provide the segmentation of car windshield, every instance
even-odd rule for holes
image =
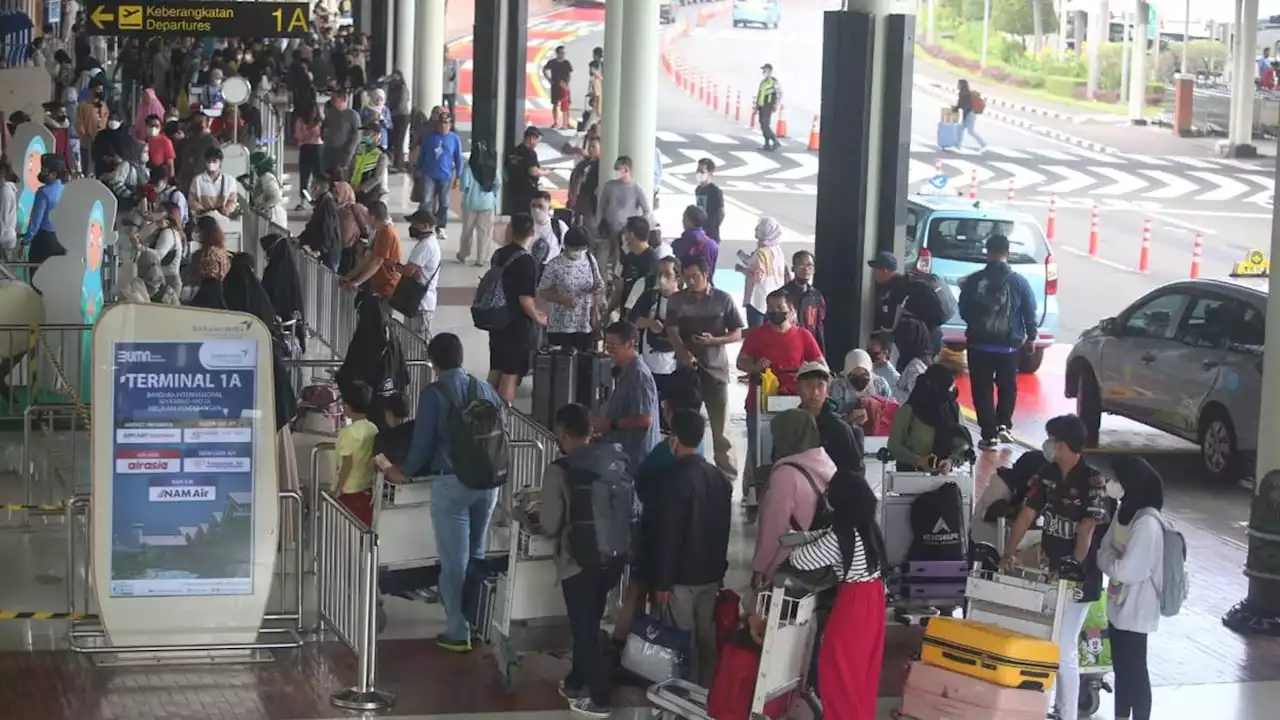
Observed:
[[[930,221],[926,244],[933,258],[967,262],[986,262],[985,246],[987,238],[996,234],[1003,234],[1009,239],[1010,245],[1009,263],[1014,264],[1035,264],[1044,262],[1048,254],[1047,244],[1039,228],[1033,222],[966,218],[932,217]]]

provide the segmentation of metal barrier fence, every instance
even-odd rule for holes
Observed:
[[[378,576],[378,534],[365,525],[326,490],[320,496],[317,543],[319,550],[317,580],[319,613],[322,623],[356,654],[359,667],[356,686],[330,695],[333,706],[352,710],[369,711],[385,709],[395,703],[394,695],[376,689]]]
[[[1231,96],[1229,85],[1197,84],[1192,107],[1192,129],[1205,135],[1226,135],[1229,131]],[[1274,137],[1280,135],[1280,92],[1258,89],[1253,94],[1252,135],[1258,138]],[[1165,122],[1172,122],[1175,93],[1167,92],[1162,105],[1162,110]]]
[[[0,421],[25,419],[27,406],[36,402],[78,401],[87,405],[88,398],[79,397],[79,390],[70,384],[76,380],[89,350],[91,324],[30,326],[14,325],[0,325],[0,347],[7,346],[11,351],[23,349],[0,364],[0,376],[10,389],[7,393],[0,394]],[[58,377],[70,370],[69,382]]]

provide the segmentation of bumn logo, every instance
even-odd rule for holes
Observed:
[[[160,362],[164,359],[148,351],[143,350],[141,351],[121,351],[117,352],[116,360],[117,364],[131,364]]]

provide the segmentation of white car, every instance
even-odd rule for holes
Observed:
[[[1252,475],[1253,469],[1242,462],[1242,455],[1257,450],[1269,264],[1256,250],[1245,263],[1238,263],[1230,279],[1199,279],[1175,281],[1149,292],[1120,313],[1083,332],[1066,361],[1065,395],[1077,401],[1077,412],[1090,430],[1091,441],[1096,444],[1102,412],[1119,415],[1200,444],[1203,466],[1213,479],[1230,480]]]

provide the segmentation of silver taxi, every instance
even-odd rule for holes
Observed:
[[[1068,356],[1064,395],[1077,401],[1077,412],[1089,429],[1092,443],[1096,444],[1102,412],[1122,416],[1197,443],[1205,470],[1216,480],[1234,480],[1253,471],[1242,462],[1242,455],[1257,450],[1269,264],[1262,252],[1254,251],[1224,279],[1194,279],[1171,282],[1148,293],[1115,317],[1107,318],[1080,335]]]

